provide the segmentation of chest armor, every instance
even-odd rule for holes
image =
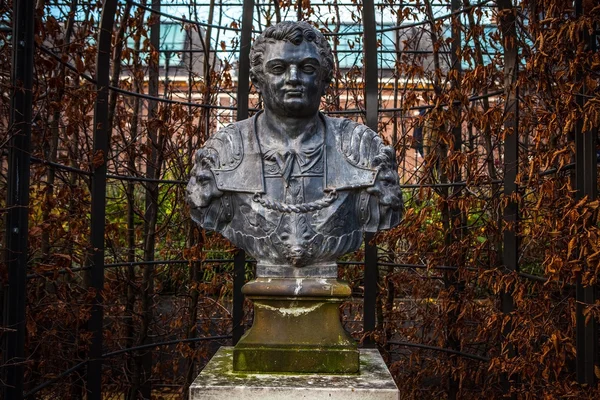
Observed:
[[[238,246],[245,248],[259,261],[259,269],[287,265],[294,267],[312,266],[317,261],[332,266],[340,255],[356,249],[361,245],[363,222],[358,207],[368,207],[369,196],[364,189],[373,185],[378,171],[370,166],[372,159],[378,152],[381,141],[374,133],[365,127],[346,120],[321,117],[325,128],[323,143],[314,149],[301,149],[299,153],[277,154],[276,158],[268,156],[269,150],[261,149],[256,130],[256,117],[232,125],[220,132],[206,144],[218,155],[218,166],[212,169],[219,189],[225,193],[221,203],[228,205],[221,215],[229,216],[226,223],[216,229]]]

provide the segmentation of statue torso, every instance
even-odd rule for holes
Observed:
[[[255,257],[261,266],[268,268],[285,266],[298,267],[321,265],[334,265],[339,256],[359,248],[365,226],[372,224],[376,230],[380,224],[379,208],[365,189],[373,184],[378,171],[370,164],[383,145],[376,134],[362,125],[346,120],[320,116],[324,129],[305,145],[294,151],[265,140],[256,132],[256,117],[232,125],[218,132],[204,147],[217,156],[218,163],[212,168],[219,190],[225,192],[217,206],[211,206],[200,222],[205,228],[216,230]]]

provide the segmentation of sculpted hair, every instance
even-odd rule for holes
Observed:
[[[322,33],[315,29],[309,24],[303,21],[296,22],[290,21],[285,21],[269,27],[255,40],[250,52],[251,75],[253,80],[261,80],[263,75],[262,64],[266,45],[271,40],[275,40],[291,42],[295,45],[299,45],[305,40],[309,42],[313,42],[316,46],[322,61],[323,75],[323,80],[327,86],[332,78],[334,61],[330,45],[325,38]]]

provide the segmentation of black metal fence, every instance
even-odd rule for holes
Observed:
[[[155,265],[190,264],[189,260],[156,260],[152,258],[137,262],[106,263],[106,234],[107,181],[144,182],[157,190],[158,185],[185,185],[181,180],[162,178],[148,170],[146,176],[129,176],[108,173],[106,156],[109,152],[109,119],[114,111],[109,109],[109,97],[113,94],[143,98],[148,102],[148,115],[156,113],[158,103],[167,102],[209,111],[216,109],[234,111],[238,120],[247,118],[250,112],[249,52],[257,10],[266,5],[243,0],[241,26],[227,26],[178,17],[162,10],[160,0],[154,0],[148,5],[126,0],[129,6],[186,24],[196,25],[207,31],[211,29],[232,30],[239,36],[236,105],[207,104],[169,99],[159,95],[159,63],[149,65],[148,95],[116,87],[111,81],[111,57],[114,46],[115,17],[119,2],[115,0],[104,0],[98,28],[95,76],[80,74],[82,78],[95,84],[96,97],[93,115],[93,163],[89,171],[57,162],[31,157],[34,54],[36,48],[77,73],[77,67],[65,62],[52,50],[34,40],[35,4],[32,0],[15,1],[11,19],[13,59],[12,64],[12,88],[8,158],[5,250],[8,283],[5,288],[3,317],[4,399],[35,398],[42,390],[77,372],[82,373],[88,399],[103,399],[102,375],[106,360],[123,354],[170,344],[208,341],[237,342],[243,333],[244,301],[241,290],[245,277],[247,261],[243,252],[237,252],[232,260],[205,260],[205,262],[234,262],[232,321],[231,334],[147,343],[107,353],[103,342],[105,273],[111,268],[139,265],[150,273]],[[94,294],[87,327],[91,335],[89,347],[82,361],[35,387],[24,387],[24,366],[29,356],[25,348],[26,326],[26,292],[28,281],[45,275],[29,271],[28,253],[30,169],[34,163],[49,165],[57,169],[81,174],[90,178],[90,251],[86,266],[47,272],[48,275],[88,271]],[[519,195],[521,191],[519,125],[520,94],[518,80],[520,52],[516,40],[515,7],[510,0],[484,1],[466,6],[460,0],[451,0],[449,13],[420,22],[383,27],[376,19],[376,6],[372,0],[365,0],[360,7],[362,27],[349,34],[363,36],[364,102],[357,107],[343,110],[344,114],[360,114],[371,129],[378,130],[382,116],[405,112],[431,109],[440,105],[421,105],[409,107],[381,107],[382,88],[381,50],[378,35],[451,20],[448,85],[459,85],[462,72],[460,55],[463,32],[459,16],[486,7],[497,7],[507,16],[500,24],[504,42],[503,54],[496,54],[504,60],[504,89],[473,95],[466,100],[472,102],[501,97],[507,117],[504,123],[503,178],[482,183],[498,190],[502,188],[508,201],[503,204],[503,269],[508,276],[514,273],[524,279],[547,282],[545,277],[520,272]],[[364,251],[364,285],[363,330],[366,336],[365,345],[374,345],[368,333],[376,330],[380,269],[387,268],[433,271],[442,271],[444,285],[460,292],[462,283],[458,270],[464,266],[439,266],[428,264],[403,264],[381,262],[372,235],[366,235]],[[593,385],[597,378],[594,370],[598,365],[598,334],[595,317],[586,322],[586,307],[597,303],[597,285],[584,285],[579,275],[576,288],[576,369],[578,382]],[[595,136],[584,132],[583,119],[573,129],[574,159],[572,164],[548,170],[545,174],[553,174],[573,169],[576,199],[597,199],[597,145]],[[441,347],[391,339],[387,345],[415,347],[443,352],[487,363],[490,357],[461,350],[457,338],[450,334],[445,346]],[[468,183],[459,166],[449,167],[455,172],[444,183],[406,183],[404,189],[432,188],[441,190],[447,196],[457,196]],[[500,294],[501,309],[507,316],[516,311],[512,293],[507,290]],[[463,145],[462,124],[452,125],[453,149],[458,152]],[[462,228],[452,222],[453,228],[445,239],[447,244],[460,241]],[[159,23],[150,27],[150,40],[155,49],[160,49]],[[582,110],[589,99],[585,88],[575,96]],[[449,397],[455,397],[458,390],[456,380],[451,378],[448,385]],[[442,106],[451,107],[461,120],[462,104],[457,101]],[[582,0],[574,2],[575,17],[583,13]],[[451,222],[460,219],[460,209],[450,209]],[[596,49],[596,34],[588,36],[590,48]],[[300,2],[296,8],[299,18],[306,19]],[[350,33],[330,32],[334,40]],[[432,50],[413,50],[412,54],[431,54]],[[504,337],[510,336],[511,322],[505,325]],[[391,90],[396,94],[400,91],[396,84]],[[508,348],[512,355],[517,350]],[[509,383],[504,390],[511,391]]]

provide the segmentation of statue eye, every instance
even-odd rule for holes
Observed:
[[[284,73],[286,69],[284,65],[279,64],[275,64],[277,65],[274,65],[269,68],[271,73],[276,74],[282,74]]]
[[[311,74],[315,72],[316,72],[317,68],[315,66],[308,64],[306,64],[302,66],[302,71],[306,73]]]
[[[202,170],[198,172],[195,177],[196,181],[202,183],[209,181],[213,178],[212,175],[212,173],[210,171]]]

